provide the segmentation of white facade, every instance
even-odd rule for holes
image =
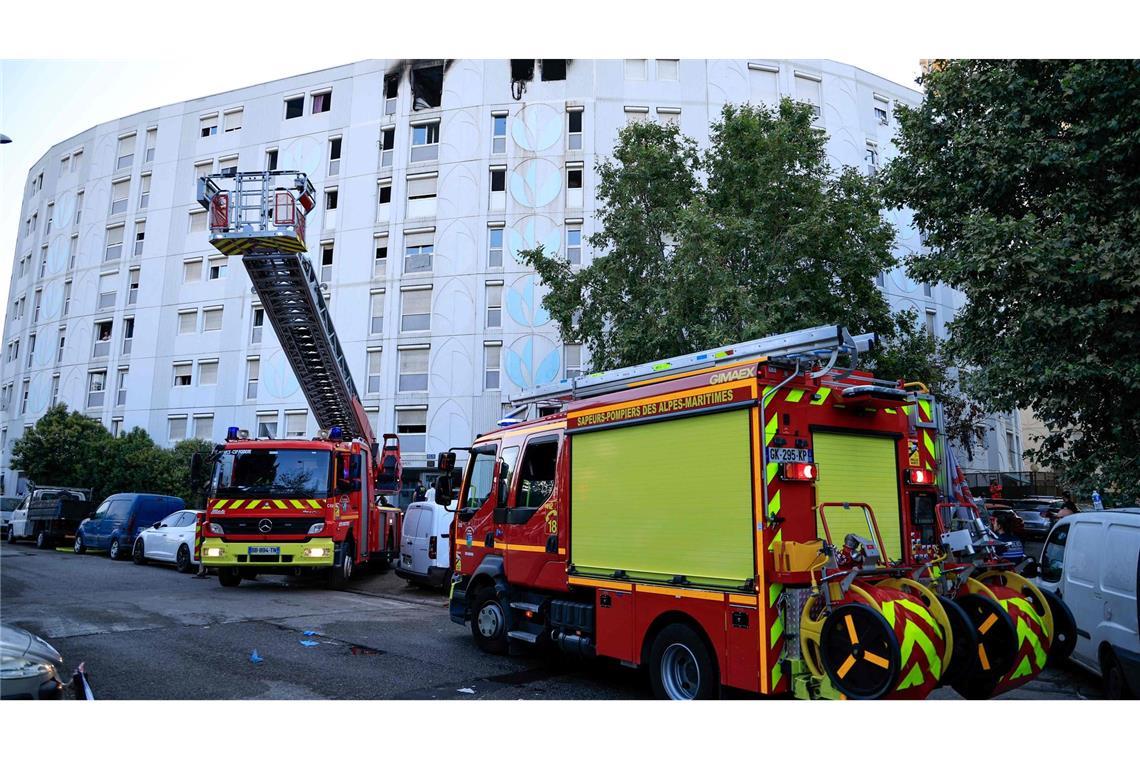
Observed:
[[[6,494],[17,491],[17,474],[8,469],[12,443],[56,400],[96,417],[114,432],[141,425],[163,446],[191,435],[218,440],[231,424],[280,437],[310,437],[316,425],[268,322],[256,325],[254,297],[240,261],[223,259],[209,244],[195,193],[198,174],[228,167],[260,171],[275,155],[277,168],[307,171],[321,197],[308,222],[309,255],[329,287],[331,314],[377,432],[400,431],[408,467],[425,466],[429,453],[464,444],[498,420],[508,395],[521,387],[557,379],[578,370],[586,358],[560,342],[534,273],[518,263],[513,252],[542,243],[547,251],[590,261],[594,253],[583,243],[594,230],[595,160],[609,153],[619,128],[632,119],[672,120],[704,147],[724,102],[775,102],[785,96],[816,103],[833,163],[864,166],[891,158],[895,103],[916,104],[921,93],[834,61],[570,60],[559,80],[558,62],[538,62],[525,85],[514,81],[508,60],[453,60],[433,72],[424,61],[365,61],[158,108],[93,127],[56,145],[31,168],[24,197],[4,332],[4,361],[0,375],[0,465]],[[913,307],[940,335],[962,296],[947,287],[916,284],[900,268],[882,275],[881,284],[894,307]],[[1005,459],[1021,460],[1016,417],[1002,418],[974,469],[1012,469]],[[918,235],[906,214],[894,215],[900,259],[920,247]],[[412,81],[429,83],[443,69],[441,103],[413,102]],[[399,83],[394,99],[386,97],[386,76]],[[1016,450],[1006,451],[1008,428]]]

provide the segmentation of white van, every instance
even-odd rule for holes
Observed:
[[[398,576],[416,584],[443,587],[448,584],[451,576],[450,561],[450,536],[453,514],[440,505],[427,501],[410,504],[404,516],[400,546],[400,560],[395,570]]]
[[[1084,512],[1061,519],[1053,528],[1044,546],[1038,572],[1037,584],[1060,595],[1074,615],[1078,632],[1072,660],[1104,679],[1106,693],[1111,699],[1140,695],[1140,608],[1137,599],[1137,588],[1140,577],[1140,508]]]

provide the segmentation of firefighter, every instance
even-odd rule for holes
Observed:
[[[989,488],[989,495],[991,499],[1002,499],[1002,486],[996,478],[991,478]]]

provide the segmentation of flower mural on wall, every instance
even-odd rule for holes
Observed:
[[[556,223],[547,217],[538,215],[532,215],[524,218],[507,230],[507,246],[516,263],[521,263],[517,253],[522,250],[532,250],[541,244],[546,256],[554,256],[558,254],[561,248],[562,230]]]
[[[539,327],[549,322],[551,318],[549,312],[541,306],[541,295],[538,291],[537,282],[535,276],[526,276],[517,281],[515,285],[507,290],[505,295],[507,312],[516,324],[525,327]]]
[[[512,136],[516,144],[524,151],[539,152],[548,149],[558,142],[562,133],[563,114],[547,104],[532,104],[523,108],[512,121]]]
[[[519,205],[528,208],[539,208],[548,204],[558,197],[562,183],[562,175],[560,170],[553,162],[542,159],[532,159],[522,163],[511,173],[509,186],[512,197]]]
[[[561,367],[561,353],[552,341],[539,336],[527,336],[517,340],[503,350],[503,363],[508,379],[519,388],[526,388],[552,382],[558,377]]]

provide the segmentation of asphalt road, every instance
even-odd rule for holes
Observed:
[[[329,591],[310,581],[245,581],[236,589],[222,589],[215,578],[195,579],[164,566],[138,567],[129,562],[111,562],[104,554],[77,556],[63,550],[40,551],[25,543],[0,547],[0,620],[32,630],[55,645],[70,668],[84,661],[98,699],[644,699],[650,696],[643,674],[606,661],[584,662],[558,656],[492,656],[477,650],[466,628],[450,623],[442,594],[409,587],[391,572],[357,577],[346,591]],[[1049,669],[1036,681],[1002,698],[1062,699],[1099,697],[1099,684],[1071,665],[1061,670]],[[934,698],[957,699],[955,692],[941,688]],[[250,662],[254,649],[263,661]]]

